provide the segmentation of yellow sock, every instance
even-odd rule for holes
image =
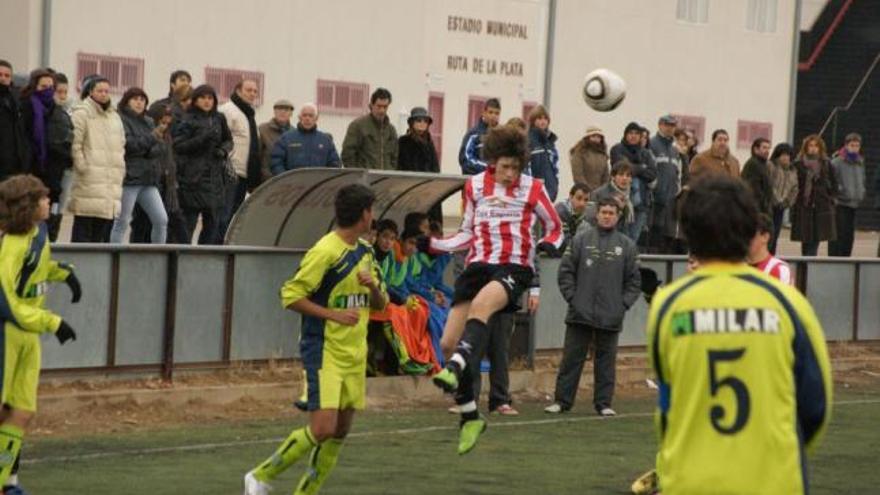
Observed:
[[[0,487],[6,482],[10,475],[21,448],[23,433],[21,429],[15,426],[6,424],[0,425]]]
[[[307,471],[300,480],[294,495],[313,495],[317,494],[323,483],[336,465],[339,453],[343,445],[343,440],[339,439],[330,439],[312,449],[310,457],[309,467]]]
[[[308,427],[304,427],[293,431],[289,436],[279,447],[274,454],[260,465],[254,471],[254,476],[261,481],[268,481],[273,479],[293,464],[316,446],[317,444]]]

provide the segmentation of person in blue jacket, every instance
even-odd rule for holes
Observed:
[[[276,143],[271,153],[270,168],[273,175],[278,175],[286,171],[301,168],[328,167],[341,167],[341,162],[331,135],[317,130],[317,123],[318,117],[317,108],[314,104],[308,103],[302,106],[299,115],[299,121],[296,127],[284,133]]]
[[[481,159],[482,142],[481,138],[490,129],[498,125],[499,121],[501,108],[500,101],[496,98],[490,98],[486,102],[482,111],[481,117],[477,124],[466,133],[462,141],[459,153],[459,162],[463,175],[476,175],[486,170],[486,163]]]
[[[530,152],[529,163],[526,171],[534,177],[542,180],[551,200],[555,202],[558,194],[558,171],[559,154],[556,147],[557,135],[549,130],[550,118],[549,114],[543,105],[537,105],[528,115],[529,129],[528,133]]]

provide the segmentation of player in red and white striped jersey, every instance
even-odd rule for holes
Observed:
[[[760,214],[758,221],[758,229],[749,247],[748,261],[750,265],[768,275],[779,280],[784,283],[790,285],[794,285],[794,278],[789,265],[783,260],[772,255],[769,250],[769,241],[772,234],[773,224],[771,218],[765,214]]]
[[[537,249],[557,258],[563,240],[561,222],[541,181],[521,173],[528,162],[528,145],[526,135],[514,127],[502,126],[490,130],[484,137],[483,158],[489,165],[487,171],[469,178],[464,187],[464,215],[459,232],[448,239],[423,239],[423,247],[429,250],[450,252],[468,250],[465,269],[456,281],[452,307],[445,327],[441,345],[446,353],[453,353],[447,365],[432,381],[447,392],[457,392],[456,401],[462,413],[459,453],[464,454],[472,449],[487,424],[479,416],[473,394],[472,372],[479,372],[479,360],[488,340],[487,323],[493,314],[503,311],[515,311],[524,292],[530,286],[534,273],[534,257]],[[540,222],[546,235],[540,240],[535,238],[533,225]]]

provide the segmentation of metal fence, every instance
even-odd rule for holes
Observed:
[[[80,304],[72,305],[66,286],[56,286],[49,295],[49,306],[61,314],[78,331],[78,340],[62,347],[50,336],[44,338],[43,367],[49,374],[62,374],[74,371],[96,373],[155,372],[169,380],[177,369],[225,367],[234,363],[292,359],[298,357],[299,316],[280,307],[278,292],[280,285],[295,272],[303,251],[284,249],[234,247],[57,245],[53,247],[55,258],[74,263],[85,293]],[[880,340],[880,259],[791,258],[798,284],[813,304],[829,341]],[[542,287],[540,308],[533,321],[531,337],[534,351],[562,348],[566,305],[555,283],[559,260],[541,259]],[[642,298],[627,314],[619,345],[640,346],[645,344],[644,331],[648,308]],[[686,258],[671,256],[642,256],[642,265],[656,270],[662,280],[670,280],[685,273]]]

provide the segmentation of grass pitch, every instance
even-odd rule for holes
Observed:
[[[321,494],[552,494],[626,494],[633,479],[652,465],[656,446],[652,416],[653,400],[618,400],[616,419],[601,419],[593,415],[587,401],[582,400],[575,412],[559,416],[544,415],[542,403],[517,404],[523,414],[516,419],[490,417],[490,426],[475,451],[464,457],[456,456],[456,418],[442,410],[386,412],[365,412],[356,419],[354,430],[340,457],[339,463]],[[305,416],[299,422],[256,422],[180,427],[125,435],[27,439],[20,476],[23,486],[32,494],[144,495],[240,494],[242,474],[269,455],[291,428],[305,423]],[[810,459],[812,494],[873,493],[880,482],[878,459],[880,452],[880,390],[839,391],[831,427],[817,456]],[[304,467],[298,463],[274,483],[276,494],[291,493]]]

